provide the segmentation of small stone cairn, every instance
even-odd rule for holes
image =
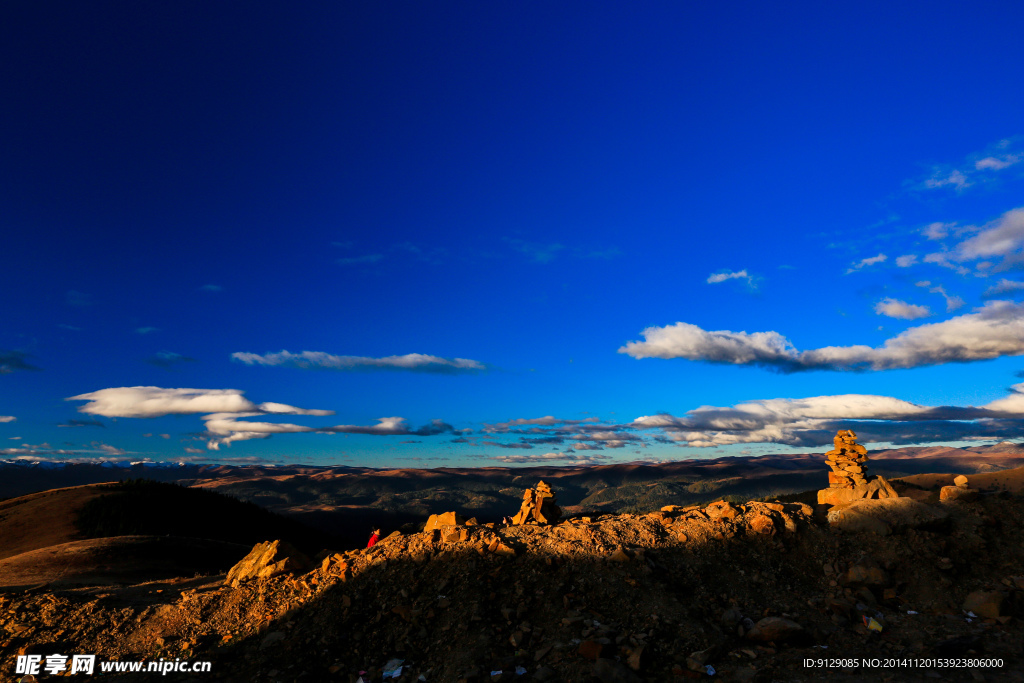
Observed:
[[[513,525],[536,524],[556,524],[561,516],[561,510],[557,505],[555,495],[549,486],[541,480],[534,489],[526,489],[523,496],[523,500],[520,510],[512,519]]]
[[[818,504],[840,505],[860,499],[896,498],[900,496],[882,476],[868,477],[866,464],[868,460],[866,448],[856,442],[857,435],[851,430],[839,430],[834,439],[834,449],[826,453],[827,463],[831,469],[829,473],[829,488],[818,491]]]

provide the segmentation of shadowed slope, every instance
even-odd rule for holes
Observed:
[[[0,587],[9,590],[48,584],[54,586],[124,584],[186,576],[222,572],[239,560],[250,550],[249,546],[205,539],[149,536],[122,536],[118,537],[75,541],[38,549],[0,560]]]
[[[78,511],[88,502],[109,491],[109,484],[93,484],[83,486],[45,491],[0,502],[0,560],[26,552],[84,538],[75,522]]]

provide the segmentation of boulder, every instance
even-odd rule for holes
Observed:
[[[969,482],[967,477],[963,475],[959,475],[954,478],[954,485],[961,488],[969,488]]]
[[[583,657],[593,661],[598,659],[606,647],[601,643],[595,640],[586,640],[581,642],[578,648],[578,654]]]
[[[963,610],[971,612],[980,617],[995,619],[1001,616],[1001,608],[1006,594],[1000,591],[976,591],[971,593],[966,597],[962,606]]]
[[[514,548],[505,544],[505,543],[499,541],[495,546],[492,551],[494,553],[500,556],[508,557],[512,557],[516,555],[516,552]]]
[[[435,530],[439,530],[442,526],[449,526],[464,525],[466,520],[462,515],[453,511],[451,511],[430,516],[424,528],[424,532],[430,532]]]
[[[554,680],[556,673],[550,668],[546,666],[540,666],[535,671],[532,678],[537,681],[543,681]]]
[[[957,486],[945,486],[940,489],[940,494],[939,499],[943,502],[970,502],[975,500],[978,496],[978,491],[970,488]]]
[[[851,487],[832,487],[818,491],[818,504],[825,504],[834,506],[843,505],[861,499],[877,499],[896,498],[900,496],[883,477],[879,476],[866,483]]]
[[[835,508],[829,512],[827,518],[830,525],[843,531],[850,532],[867,532],[882,536],[888,536],[891,532],[891,527],[883,520],[869,513],[852,510],[848,506],[844,508]]]
[[[687,667],[692,671],[701,672],[705,672],[705,666],[710,659],[716,654],[717,648],[713,646],[704,650],[692,652],[687,658]]]
[[[235,565],[229,572],[225,580],[225,584],[234,585],[238,582],[260,578],[267,578],[285,573],[292,573],[304,571],[309,568],[311,562],[309,558],[285,541],[275,540],[257,544],[248,555]]]
[[[761,642],[774,642],[779,643],[787,641],[803,631],[802,627],[794,621],[779,617],[766,617],[757,622],[754,626],[746,635],[748,639]]]
[[[321,564],[321,569],[324,573],[337,575],[341,577],[342,581],[346,581],[350,576],[349,566],[343,554],[335,553],[324,558]]]
[[[512,519],[512,525],[537,524],[556,524],[561,517],[561,510],[557,504],[556,497],[549,485],[541,480],[534,489],[525,489],[520,509]]]
[[[884,499],[864,499],[855,501],[844,507],[834,508],[828,512],[828,521],[831,526],[840,530],[850,532],[865,531],[887,536],[894,529],[938,527],[948,519],[949,513],[943,510],[906,497]]]
[[[889,584],[889,578],[886,572],[879,567],[863,564],[857,564],[850,567],[841,577],[840,581],[844,586],[851,585],[859,585],[881,587],[885,586]]]
[[[641,671],[645,666],[647,659],[645,655],[645,645],[641,645],[631,650],[627,659],[626,664],[634,671]]]
[[[751,531],[757,534],[767,535],[771,535],[775,533],[775,524],[771,517],[763,514],[758,514],[748,521],[748,525]]]
[[[602,683],[643,683],[643,679],[629,668],[621,663],[613,659],[603,658],[598,658],[595,663],[593,671],[594,676]]]
[[[630,557],[623,548],[619,547],[608,557],[609,562],[610,561],[622,563],[623,562],[628,562],[632,559]]]
[[[262,640],[260,645],[260,649],[265,649],[272,646],[286,638],[286,634],[281,631],[275,631],[267,634]]]
[[[726,501],[718,501],[708,505],[705,510],[706,514],[713,519],[722,519],[733,520],[739,515],[739,511],[730,503]]]

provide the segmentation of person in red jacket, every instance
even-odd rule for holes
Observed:
[[[367,548],[371,548],[376,544],[379,539],[380,535],[380,529],[374,529],[368,541]]]

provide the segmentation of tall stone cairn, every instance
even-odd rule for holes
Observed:
[[[561,510],[557,505],[555,495],[549,486],[541,480],[534,489],[526,489],[519,512],[513,517],[512,524],[521,525],[534,523],[539,524],[556,524],[561,516]]]
[[[839,430],[834,439],[834,449],[826,453],[827,462],[831,469],[829,473],[829,482],[830,488],[852,488],[867,484],[867,473],[866,464],[868,459],[866,448],[856,442],[856,434],[851,430]]]
[[[881,476],[869,477],[867,471],[867,452],[864,446],[856,443],[856,434],[851,430],[839,430],[834,439],[835,449],[826,453],[827,463],[831,469],[829,473],[829,488],[819,490],[817,495],[818,503],[834,506],[847,504],[859,499],[879,499],[900,497],[894,488]]]

